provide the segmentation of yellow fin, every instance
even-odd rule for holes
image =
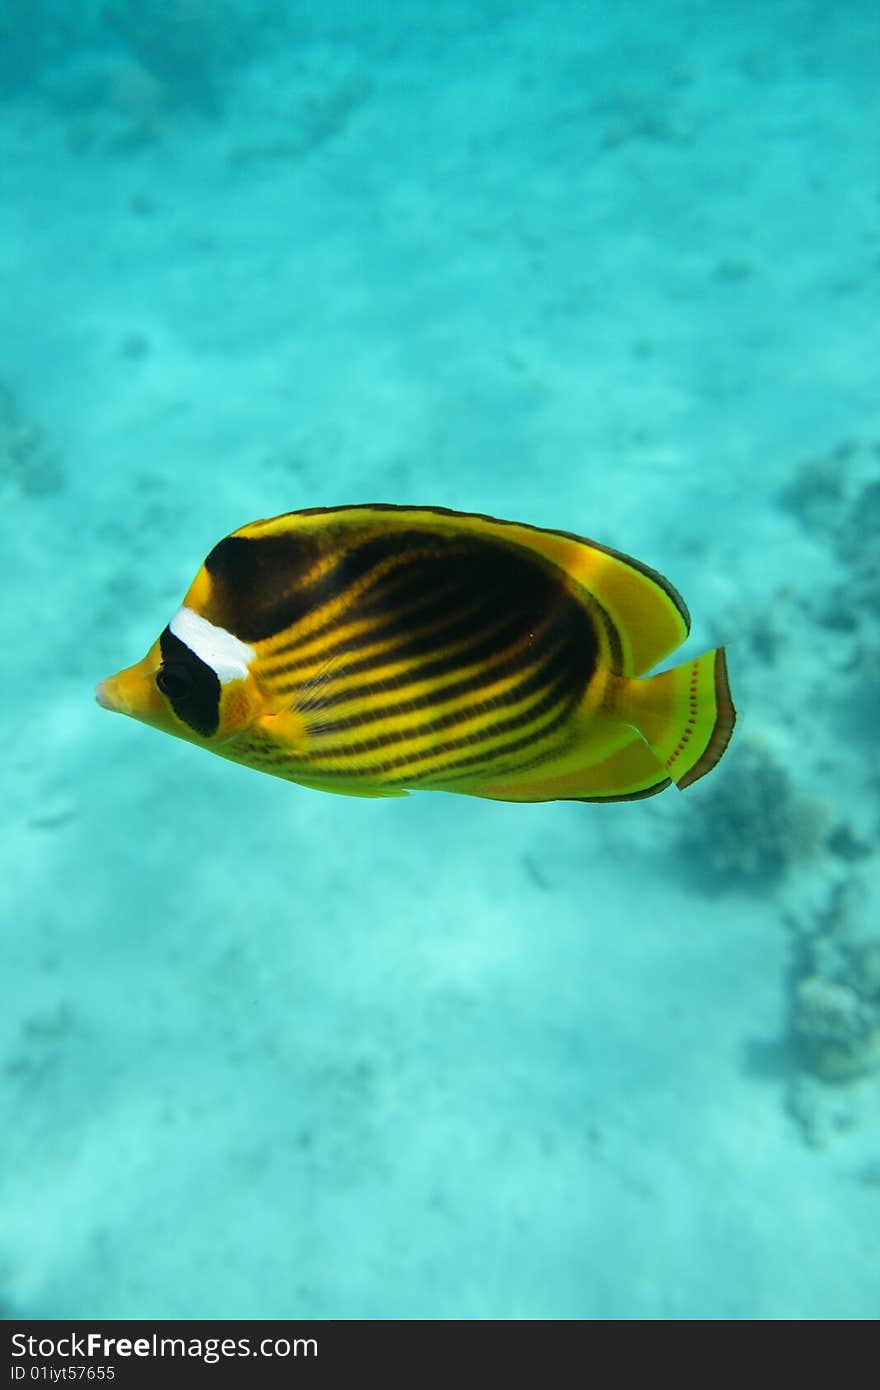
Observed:
[[[724,648],[719,648],[652,677],[619,681],[614,703],[616,716],[636,728],[654,753],[664,773],[682,790],[710,771],[719,761],[731,737],[736,717],[729,690]]]
[[[526,802],[543,802],[559,800],[600,801],[636,800],[650,796],[668,787],[670,779],[662,775],[656,756],[637,732],[630,730],[628,739],[605,756],[572,767],[573,756],[569,755],[568,766],[550,767],[473,789],[473,794],[495,800]],[[579,746],[580,757],[584,756]]]
[[[351,797],[366,799],[401,797],[410,795],[407,790],[398,788],[359,785],[355,783],[347,784],[341,781],[313,781],[297,775],[288,779],[308,789]]]

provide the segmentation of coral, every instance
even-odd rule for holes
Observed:
[[[64,479],[57,458],[45,447],[39,427],[20,420],[8,390],[0,383],[0,480],[9,479],[26,495],[44,495],[59,491]]]
[[[836,707],[846,723],[847,737],[873,743],[876,709],[880,700],[880,551],[876,539],[880,531],[880,440],[846,440],[830,451],[800,464],[791,483],[777,495],[781,505],[795,516],[812,536],[822,539],[845,576],[821,593],[805,585],[800,594],[800,605],[822,631],[821,635],[829,669],[845,673],[846,679],[838,683],[834,696]]]
[[[799,1072],[790,1083],[786,1096],[786,1108],[798,1127],[806,1143],[813,1148],[824,1148],[837,1136],[858,1126],[861,1116],[860,1096],[851,1087],[831,1086],[807,1072]]]
[[[705,887],[740,887],[760,892],[781,882],[791,867],[814,856],[819,849],[824,823],[823,807],[799,793],[788,770],[757,739],[741,739],[733,748],[727,765],[717,777],[713,797],[686,811],[679,845]]]
[[[868,887],[860,878],[852,875],[829,884],[825,902],[803,915],[790,915],[787,920],[795,938],[795,957],[790,979],[790,1036],[798,1069],[789,1086],[788,1106],[810,1144],[825,1143],[832,1130],[841,1127],[841,1107],[835,1093],[880,1070],[880,933],[874,928]],[[852,1124],[858,1097],[852,1096],[853,1105],[844,1106]]]
[[[809,1144],[825,1143],[834,1131],[854,1125],[860,1097],[867,1096],[868,1078],[880,1071],[880,936],[875,873],[876,810],[870,803],[879,786],[874,761],[856,756],[850,766],[864,795],[847,798],[844,813],[825,841],[818,869],[825,874],[824,899],[817,907],[787,916],[787,923],[794,933],[794,961],[790,977],[788,1038],[796,1068],[788,1090],[788,1106]],[[820,593],[806,584],[801,591],[801,608],[818,628],[827,678],[813,707],[825,712],[824,731],[829,741],[843,741],[852,757],[855,742],[862,738],[873,750],[880,689],[880,561],[876,541],[880,525],[880,442],[852,439],[802,464],[778,499],[814,538],[822,540],[842,577]],[[855,865],[864,866],[864,879],[853,874]]]
[[[862,561],[876,554],[876,538],[880,528],[880,478],[869,478],[859,488],[836,534],[836,539],[839,555],[846,561]],[[876,460],[875,471],[880,469],[880,445],[875,445],[872,451]]]
[[[875,623],[880,617],[880,562],[876,542],[880,529],[880,441],[865,443],[848,440],[840,444],[827,454],[813,458],[800,465],[792,482],[778,494],[778,499],[784,508],[794,514],[809,532],[829,540],[838,558],[850,571],[846,584],[833,591],[827,611],[846,615],[850,629],[861,617]]]
[[[811,1069],[825,1081],[842,1081],[880,1068],[880,1010],[875,1003],[864,999],[852,985],[826,980],[819,976],[809,976],[797,982],[794,992],[792,1030],[803,1047]]]
[[[799,465],[794,478],[778,495],[778,500],[783,507],[797,517],[808,531],[831,536],[843,517],[846,501],[845,478],[845,464],[852,458],[857,446],[851,441],[844,441],[829,453],[810,458]]]

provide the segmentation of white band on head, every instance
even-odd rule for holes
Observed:
[[[255,649],[243,642],[230,632],[213,624],[184,605],[176,614],[169,625],[170,631],[192,651],[200,660],[213,669],[222,685],[246,677],[250,663],[256,655]]]

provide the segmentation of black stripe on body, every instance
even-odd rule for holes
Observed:
[[[530,626],[524,633],[521,615],[501,613],[493,627],[463,637],[454,644],[418,640],[393,654],[392,669],[402,664],[405,668],[385,675],[388,666],[385,658],[346,665],[338,680],[339,689],[330,688],[321,704],[322,712],[352,703],[389,712],[393,711],[401,693],[416,683],[435,682],[433,690],[411,697],[419,707],[428,708],[449,699],[479,692],[519,673],[526,679],[534,665],[547,660],[561,647],[572,685],[582,695],[594,668],[589,640],[596,642],[590,625],[581,642],[571,633],[559,633],[546,623]],[[350,673],[372,675],[374,679],[348,686]]]
[[[275,696],[285,698],[306,717],[307,750],[282,761],[265,747],[253,747],[255,763],[329,781],[399,785],[520,769],[558,748],[567,737],[566,721],[580,702],[596,668],[599,652],[597,620],[555,567],[534,553],[484,536],[439,534],[409,528],[369,535],[341,532],[227,538],[207,559],[214,590],[207,616],[245,641],[268,641],[257,672]]]
[[[377,721],[454,705],[447,713],[438,715],[426,723],[407,726],[383,736],[383,743],[392,743],[415,738],[517,703],[547,687],[551,681],[562,690],[568,686],[567,651],[557,642],[556,651],[547,653],[545,642],[540,653],[530,648],[529,657],[537,663],[523,673],[523,679],[501,692],[482,697],[482,692],[515,674],[522,664],[518,658],[501,662],[488,669],[482,666],[479,672],[442,687],[402,701],[380,702],[355,714],[321,719],[319,723],[310,725],[310,734],[320,740],[330,735],[357,730]],[[347,743],[335,748],[326,748],[322,742],[315,747],[322,757],[356,751],[360,745]],[[476,695],[476,699],[460,703],[461,696]],[[540,665],[535,660],[546,653],[547,660]]]
[[[246,642],[264,640],[309,612],[315,604],[307,578],[321,558],[317,538],[297,533],[265,537],[257,541],[233,535],[220,542],[205,559],[205,567],[212,580],[212,598],[204,616]]]
[[[324,625],[320,631],[331,639],[334,629],[355,628],[336,640],[321,641],[311,633],[307,641],[312,651],[277,666],[273,663],[279,652],[273,652],[271,661],[267,662],[266,674],[275,681],[333,657],[357,653],[364,654],[358,662],[346,662],[346,671],[373,668],[379,656],[393,663],[404,646],[409,650],[420,637],[436,647],[442,634],[444,642],[456,640],[455,630],[466,636],[476,626],[498,619],[498,595],[473,595],[464,599],[453,586],[439,583],[414,597],[403,594],[395,605],[388,598],[374,599],[358,608],[356,620],[348,614]],[[296,682],[280,684],[281,693],[296,688]]]
[[[419,681],[449,676],[480,663],[488,672],[489,663],[496,665],[521,632],[521,623],[499,611],[484,626],[475,628],[477,615],[466,610],[463,614],[452,613],[447,620],[425,629],[418,629],[411,635],[399,630],[393,645],[359,656],[354,654],[373,643],[364,641],[339,649],[335,654],[348,657],[337,669],[337,689],[327,689],[324,705],[327,709],[355,698],[362,700],[375,695],[383,696]],[[469,679],[474,683],[481,684],[485,676],[480,671]],[[297,684],[280,687],[280,693],[293,693]]]
[[[308,689],[309,772],[340,778],[406,781],[470,775],[511,761],[518,767],[534,759],[535,747],[551,737],[558,746],[562,726],[583,697],[598,658],[598,642],[591,616],[554,571],[533,557],[481,540],[456,540],[454,544],[423,549],[406,570],[410,583],[388,595],[387,612],[381,612],[378,591],[370,602],[381,618],[376,627],[325,650],[338,660],[323,689]],[[425,595],[438,596],[438,602],[416,614],[406,605]],[[407,688],[435,681],[435,688],[406,697]],[[345,611],[349,623],[362,614],[364,606],[354,604]],[[369,650],[384,639],[394,639],[392,649]],[[437,620],[426,627],[417,621],[429,613]],[[405,749],[421,739],[426,747]],[[376,725],[385,722],[392,726],[377,732]]]
[[[430,748],[362,764],[353,769],[315,757],[293,760],[283,746],[269,744],[263,735],[250,733],[237,742],[234,757],[254,767],[296,779],[323,781],[328,784],[372,785],[404,788],[430,783],[444,787],[458,781],[470,781],[482,771],[495,778],[522,772],[539,764],[548,754],[557,755],[569,742],[566,726],[571,710],[567,701],[559,701],[557,692],[552,692],[525,714],[498,722],[492,733],[502,740],[490,748],[480,748],[461,756],[449,756],[474,745],[470,735],[448,742],[439,749]],[[517,732],[529,720],[531,726],[522,733]],[[515,738],[503,738],[508,733],[517,734]],[[424,766],[432,758],[434,765]]]
[[[388,778],[389,784],[410,787],[425,786],[428,782],[440,790],[457,782],[469,782],[481,773],[494,779],[522,773],[540,764],[545,757],[559,755],[568,741],[557,736],[564,728],[569,711],[565,710],[548,723],[542,731],[542,739],[546,740],[536,748],[534,733],[530,733],[503,746],[488,760],[484,754],[476,753],[423,770]]]
[[[459,540],[412,565],[409,589],[389,595],[383,611],[377,594],[368,609],[378,616],[374,625],[350,632],[342,641],[313,649],[306,660],[313,671],[323,660],[338,659],[323,702],[323,708],[402,690],[413,683],[455,676],[456,672],[468,672],[459,689],[479,689],[491,671],[493,681],[517,666],[535,662],[543,646],[562,641],[569,653],[573,674],[583,691],[595,666],[599,646],[590,617],[558,576],[537,560],[478,539],[466,549]],[[297,683],[282,680],[287,667],[275,668],[269,660],[270,677],[280,677],[280,694],[294,694]],[[345,606],[345,621],[352,626],[365,615],[366,605]],[[467,669],[485,663],[485,675]]]
[[[351,758],[401,744],[411,744],[431,734],[447,734],[456,727],[477,719],[482,713],[494,715],[458,737],[444,737],[440,745],[403,754],[399,761],[408,762],[443,755],[452,749],[483,744],[528,724],[537,724],[540,716],[561,703],[569,705],[566,696],[566,679],[563,674],[553,685],[547,685],[544,676],[523,682],[523,687],[515,687],[499,700],[483,701],[463,706],[425,722],[341,744],[316,744],[314,758],[324,761]],[[514,714],[502,718],[506,708],[542,691],[545,693]]]
[[[345,533],[323,532],[296,532],[258,537],[230,536],[216,545],[204,563],[212,581],[212,598],[205,616],[246,642],[264,641],[298,624],[325,606],[333,604],[373,576],[376,582],[388,568],[420,568],[426,558],[445,557],[462,548],[478,552],[486,548],[481,542],[405,530],[369,536]],[[504,548],[489,545],[488,549],[505,554]]]
[[[472,778],[482,772],[494,777],[522,770],[539,762],[549,753],[558,754],[566,742],[566,725],[571,712],[571,705],[554,692],[542,702],[542,713],[549,713],[549,718],[533,720],[531,711],[526,715],[498,721],[493,731],[493,737],[514,733],[517,737],[504,739],[488,748],[476,748],[470,735],[447,740],[437,747],[414,751],[371,764],[357,766],[357,777],[366,780],[380,780],[385,784],[409,787],[430,781],[436,785]],[[464,756],[448,756],[469,748],[475,749]],[[530,727],[519,733],[527,721]]]
[[[363,576],[361,591],[356,597],[343,594],[325,603],[326,615],[316,623],[311,613],[309,622],[300,624],[300,631],[294,626],[292,635],[273,647],[271,653],[273,674],[285,673],[309,662],[312,658],[307,655],[294,656],[291,661],[275,668],[274,662],[282,657],[298,653],[344,629],[352,624],[351,605],[356,600],[358,622],[369,625],[393,610],[402,615],[406,611],[416,611],[424,606],[440,605],[444,592],[454,592],[454,584],[450,583],[446,589],[439,585],[433,591],[426,593],[413,592],[412,576],[407,573],[407,567],[416,557],[410,553],[398,557],[394,566],[381,564]],[[402,590],[399,603],[394,596]],[[345,597],[345,603],[338,602],[339,597]]]

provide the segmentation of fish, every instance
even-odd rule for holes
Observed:
[[[684,790],[716,766],[736,724],[723,646],[649,675],[690,633],[689,611],[674,587],[655,570],[626,554],[571,532],[436,507],[371,504],[304,509],[247,524],[213,546],[178,610],[142,661],[99,683],[98,704],[249,767],[318,791],[381,798],[429,789],[507,802],[616,801],[648,798],[673,784]]]

